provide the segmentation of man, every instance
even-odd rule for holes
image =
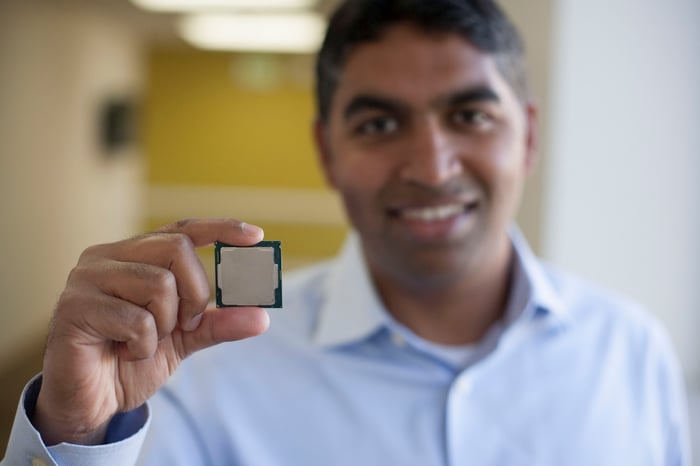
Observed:
[[[276,313],[267,333],[241,342],[221,344],[183,360],[197,350],[265,332],[268,316],[259,308],[205,309],[209,297],[205,275],[193,249],[216,240],[248,246],[263,238],[258,228],[232,220],[186,220],[147,235],[86,250],[70,276],[52,324],[41,378],[30,382],[19,408],[5,462],[25,464],[35,458],[59,464],[104,464],[403,465],[690,465],[682,384],[673,352],[660,326],[632,304],[539,264],[512,224],[525,178],[534,164],[536,110],[528,99],[520,39],[493,2],[474,0],[349,0],[333,15],[318,63],[318,116],[314,134],[327,180],[340,194],[355,230],[337,259],[285,279],[285,310]]]

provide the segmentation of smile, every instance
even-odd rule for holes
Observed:
[[[390,210],[391,215],[408,220],[426,222],[435,222],[442,221],[466,212],[472,209],[476,206],[476,202],[464,204],[462,203],[455,203],[436,206],[414,207]]]

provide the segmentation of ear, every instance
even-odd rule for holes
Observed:
[[[533,172],[538,161],[538,145],[539,141],[538,136],[538,109],[535,103],[529,100],[525,105],[525,157],[525,167],[527,175],[531,175]]]
[[[329,129],[327,123],[323,121],[320,117],[317,117],[313,124],[313,137],[315,144],[320,167],[321,167],[326,183],[333,188],[336,188],[336,181],[333,174],[333,158],[330,150],[329,139]]]

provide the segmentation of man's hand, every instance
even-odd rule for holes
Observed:
[[[96,444],[103,441],[107,425],[114,414],[139,407],[162,386],[184,358],[196,351],[219,343],[257,335],[265,331],[269,323],[268,315],[260,308],[205,309],[210,296],[206,274],[194,249],[219,241],[241,246],[252,245],[262,240],[263,230],[233,219],[182,220],[151,233],[116,243],[94,246],[84,251],[68,279],[66,287],[58,302],[49,335],[43,369],[43,380],[32,421],[48,446],[58,443]]]

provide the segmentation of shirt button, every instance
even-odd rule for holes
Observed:
[[[407,345],[405,338],[400,334],[396,332],[393,332],[391,336],[392,343],[397,347],[399,348],[403,348]]]
[[[31,465],[34,466],[48,466],[48,465],[43,459],[34,457],[32,460],[32,461]]]

